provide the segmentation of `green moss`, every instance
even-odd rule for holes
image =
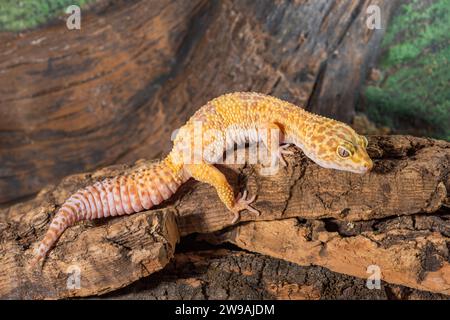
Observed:
[[[450,0],[438,0],[433,2],[421,0],[413,0],[402,6],[390,25],[382,45],[385,53],[381,59],[380,67],[384,78],[376,85],[368,86],[365,91],[366,111],[371,119],[381,125],[389,126],[399,132],[427,135],[450,140],[450,56]]]
[[[64,13],[65,8],[73,4],[82,6],[95,0],[28,0],[24,1],[10,0],[0,0],[0,31],[19,31],[37,26],[44,23],[57,16],[66,14]]]

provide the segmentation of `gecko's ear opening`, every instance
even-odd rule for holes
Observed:
[[[361,137],[362,143],[365,149],[366,147],[367,149],[368,144],[368,141],[366,137],[362,135],[359,137]]]

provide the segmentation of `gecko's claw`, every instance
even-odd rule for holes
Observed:
[[[247,199],[247,198],[248,193],[245,189],[241,196],[240,192],[235,201],[234,207],[232,208],[232,212],[235,214],[231,223],[233,224],[237,222],[239,220],[240,216],[240,211],[245,210],[247,210],[259,216],[260,212],[256,209],[249,205],[256,199],[256,195],[254,195],[249,199]]]
[[[277,152],[277,156],[282,166],[285,167],[287,166],[287,163],[284,158],[284,155],[292,155],[295,153],[293,152],[285,149],[287,148],[291,145],[289,144],[285,144],[280,146],[279,147]]]

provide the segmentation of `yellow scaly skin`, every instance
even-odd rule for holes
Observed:
[[[234,213],[233,223],[239,218],[239,212],[245,209],[256,212],[249,204],[253,201],[255,197],[246,201],[246,191],[243,197],[234,198],[233,191],[223,174],[213,166],[214,158],[199,164],[190,164],[184,163],[181,155],[188,145],[194,150],[192,135],[194,136],[194,123],[200,122],[204,133],[214,129],[216,133],[212,136],[203,136],[202,148],[216,144],[218,140],[226,140],[227,130],[237,127],[245,129],[250,129],[254,127],[272,129],[278,129],[280,133],[280,143],[295,144],[312,160],[323,167],[359,173],[365,173],[373,168],[373,164],[366,151],[367,141],[365,137],[358,134],[349,126],[341,122],[310,113],[290,103],[271,96],[250,92],[238,92],[223,95],[214,99],[198,110],[190,120],[181,129],[174,142],[174,147],[168,157],[174,163],[178,164],[178,170],[184,170],[188,176],[211,185],[216,189],[219,197],[226,207]],[[214,156],[219,156],[223,151],[223,143],[218,143]],[[282,154],[288,153],[281,146],[277,153],[283,163]],[[269,141],[268,150],[272,148]]]
[[[242,144],[246,140],[253,142],[261,142],[261,137],[253,134],[254,130],[278,131],[280,139],[275,140],[267,133],[268,140],[262,139],[268,150],[276,150],[272,153],[284,164],[283,154],[289,153],[280,144],[293,144],[302,149],[307,156],[322,167],[359,173],[365,173],[374,166],[366,151],[367,139],[357,133],[346,124],[310,113],[292,104],[273,97],[257,93],[238,92],[224,95],[214,99],[198,110],[180,130],[175,139],[173,148],[167,157],[160,162],[137,170],[131,173],[102,180],[79,190],[68,198],[57,211],[46,234],[36,249],[36,253],[31,266],[43,259],[65,229],[78,221],[133,213],[148,209],[169,198],[190,177],[213,186],[222,202],[233,214],[233,223],[238,220],[240,211],[247,210],[259,214],[257,210],[250,206],[256,196],[247,200],[247,191],[235,198],[231,187],[222,173],[213,165],[223,156],[224,150],[231,147],[223,142]],[[200,152],[196,147],[200,142]],[[196,130],[201,123],[201,130]]]

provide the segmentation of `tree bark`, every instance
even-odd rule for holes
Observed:
[[[389,219],[383,223],[390,223],[391,227],[381,231],[378,226],[382,223],[374,221],[369,224],[356,224],[359,230],[352,235],[347,235],[331,230],[342,225],[348,229],[353,229],[355,224],[330,221],[299,222],[296,218],[274,221],[250,222],[236,227],[217,236],[220,241],[229,241],[243,249],[264,254],[305,266],[314,265],[321,266],[333,271],[365,279],[378,274],[378,278],[390,283],[399,284],[413,288],[450,295],[450,279],[449,246],[450,226],[449,222],[434,215],[425,217],[421,216]],[[414,223],[420,218],[430,227],[426,228],[416,227]],[[368,231],[361,231],[362,227]]]
[[[141,280],[125,288],[102,296],[109,299],[153,299],[158,300],[175,299],[194,300],[217,299],[230,299],[234,300],[247,299],[259,300],[266,299],[293,300],[341,299],[399,299],[403,300],[434,299],[449,299],[444,295],[431,293],[391,284],[381,281],[380,289],[369,289],[366,285],[366,280],[332,272],[325,268],[314,266],[305,267],[279,259],[263,255],[221,248],[205,248],[205,244],[198,250],[199,242],[191,243],[197,250],[178,253],[165,269]]]
[[[102,221],[81,223],[65,232],[46,260],[41,275],[27,268],[33,247],[45,232],[53,212],[72,192],[97,180],[145,165],[148,161],[139,161],[135,167],[117,166],[103,169],[93,173],[70,176],[56,186],[50,186],[39,193],[35,199],[0,210],[0,297],[58,298],[101,294],[122,287],[165,266],[172,255],[178,236],[196,233],[209,233],[230,227],[223,238],[245,248],[304,265],[317,264],[338,272],[363,277],[368,264],[378,264],[386,281],[430,291],[449,294],[448,246],[449,230],[448,192],[450,185],[450,142],[404,136],[374,136],[369,139],[368,151],[375,163],[374,170],[366,176],[324,169],[311,162],[299,151],[288,157],[288,167],[279,169],[277,174],[270,176],[259,175],[260,165],[229,165],[220,167],[236,191],[245,188],[258,195],[254,206],[262,212],[259,217],[243,211],[240,225],[231,227],[232,214],[222,206],[212,187],[192,181],[185,183],[174,196],[158,207],[135,215],[119,217]],[[74,263],[79,267],[82,276],[83,290],[67,290],[67,268]],[[246,221],[261,221],[257,223],[245,224]],[[278,236],[264,230],[279,232]],[[285,220],[273,222],[261,222],[281,219]],[[249,241],[256,236],[260,241]],[[114,268],[121,272],[109,272]]]
[[[79,226],[67,231],[65,236],[61,243],[57,245],[54,259],[47,261],[43,269],[30,269],[29,260],[25,257],[31,253],[27,249],[30,244],[28,239],[35,239],[31,234],[34,230],[15,230],[16,239],[1,238],[6,241],[1,245],[0,297],[11,299],[50,299],[85,296],[107,292],[120,288],[136,280],[162,269],[172,257],[175,249],[175,245],[179,238],[174,216],[166,212],[154,212],[150,214],[136,214],[123,221],[117,221],[90,229]],[[64,247],[63,251],[58,250],[59,245]],[[12,235],[6,230],[6,237]],[[43,223],[41,219],[37,224]]]
[[[305,107],[309,110],[350,122],[353,115],[356,97],[367,69],[377,54],[377,48],[390,16],[399,1],[364,0],[358,1],[271,1],[207,1],[141,0],[133,3],[118,1],[103,1],[90,12],[83,12],[81,30],[68,31],[64,20],[57,21],[46,27],[19,34],[0,34],[3,48],[0,53],[0,191],[0,204],[34,194],[46,185],[58,181],[64,176],[116,163],[132,163],[138,159],[159,157],[170,149],[171,132],[178,128],[202,105],[211,99],[226,92],[251,90],[274,95]],[[382,30],[371,30],[366,27],[366,9],[371,4],[378,4],[381,10]]]

